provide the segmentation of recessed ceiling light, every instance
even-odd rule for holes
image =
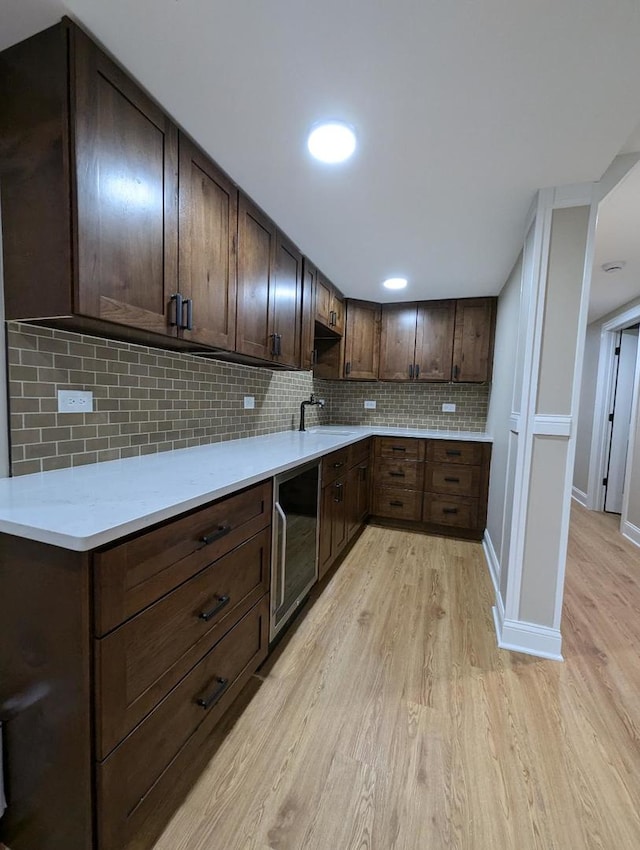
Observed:
[[[625,261],[609,261],[611,262],[604,263],[601,267],[602,270],[607,273],[613,273],[621,270],[625,267],[626,263]]]
[[[404,289],[407,285],[407,280],[404,278],[395,277],[397,278],[389,278],[383,282],[383,286],[388,289],[395,290]]]
[[[356,137],[353,128],[344,122],[336,121],[329,121],[314,126],[309,135],[307,144],[309,151],[313,157],[325,163],[334,164],[345,161],[354,153],[356,146]]]

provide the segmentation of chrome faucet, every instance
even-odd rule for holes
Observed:
[[[310,398],[303,400],[300,406],[300,418],[299,431],[303,432],[306,430],[305,425],[305,410],[307,406],[316,405],[323,409],[324,405],[324,400],[318,399],[315,398],[314,394],[311,394]]]

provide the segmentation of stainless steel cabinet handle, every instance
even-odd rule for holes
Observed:
[[[281,506],[278,502],[275,502],[275,509],[281,519],[282,525],[281,547],[280,556],[280,595],[279,607],[284,604],[285,594],[286,560],[286,546],[287,524],[286,515]]]

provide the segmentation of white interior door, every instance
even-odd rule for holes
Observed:
[[[606,477],[604,509],[608,512],[622,513],[624,485],[630,428],[635,370],[638,347],[638,327],[631,329],[626,329],[620,332],[618,365],[612,409],[613,421],[611,425],[608,468]]]

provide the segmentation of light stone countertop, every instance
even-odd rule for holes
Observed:
[[[290,431],[84,466],[4,479],[0,479],[0,531],[76,551],[87,551],[204,504],[369,436],[400,436],[492,442],[487,433],[337,425],[310,428],[307,432]]]

